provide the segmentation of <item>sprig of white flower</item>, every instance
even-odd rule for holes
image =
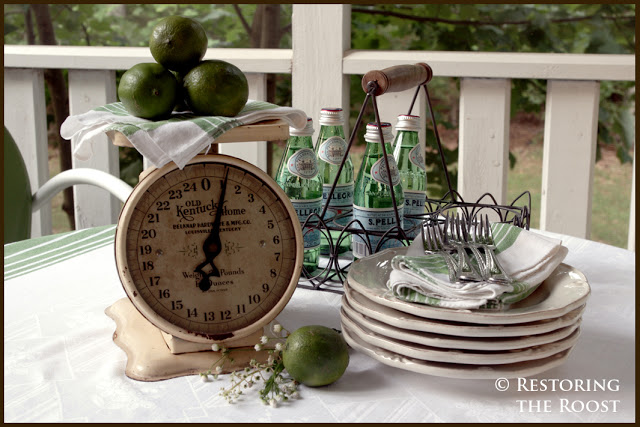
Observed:
[[[226,369],[234,371],[229,374],[231,385],[227,388],[222,388],[219,394],[230,403],[237,401],[243,394],[243,390],[250,390],[261,379],[264,385],[259,392],[260,400],[264,403],[277,408],[280,402],[300,398],[297,389],[298,383],[290,377],[284,375],[284,366],[281,354],[284,348],[282,341],[290,333],[280,325],[276,323],[271,329],[279,334],[284,330],[286,335],[270,338],[265,335],[261,336],[258,343],[254,344],[253,351],[267,351],[268,356],[265,363],[261,363],[255,358],[251,359],[248,366],[240,370]],[[211,344],[212,351],[221,351],[221,357],[213,364],[209,370],[200,374],[203,382],[209,382],[211,375],[215,380],[225,369],[226,363],[233,365],[234,361],[231,355],[231,351],[246,351],[248,348],[229,349],[219,344]],[[264,346],[271,340],[279,340],[273,347],[267,350]]]

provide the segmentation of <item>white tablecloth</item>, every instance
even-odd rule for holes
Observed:
[[[418,374],[386,366],[354,350],[350,351],[350,364],[344,376],[331,386],[319,388],[300,387],[301,398],[275,408],[261,404],[255,389],[234,404],[228,404],[218,393],[220,387],[229,384],[227,378],[205,383],[197,376],[147,383],[131,380],[124,375],[126,356],[113,342],[114,322],[104,314],[104,309],[125,295],[116,273],[113,252],[113,226],[74,233],[75,243],[70,244],[69,235],[42,238],[5,246],[4,321],[4,422],[394,422],[635,422],[635,253],[582,239],[560,236],[570,251],[565,262],[587,275],[592,291],[582,323],[582,335],[567,361],[561,366],[528,379],[526,392],[512,379],[508,391],[498,391],[495,381],[449,379]],[[310,323],[339,328],[340,294],[298,289],[278,320],[290,331]],[[553,379],[573,389],[581,379],[584,391],[550,390]],[[606,385],[606,390],[586,391],[588,381]],[[548,391],[535,391],[536,379],[539,388],[546,382]]]

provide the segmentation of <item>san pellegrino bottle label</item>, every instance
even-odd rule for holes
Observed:
[[[347,143],[342,137],[338,136],[332,136],[325,140],[320,146],[318,152],[318,157],[322,160],[333,165],[339,165],[341,162],[347,149]]]
[[[329,202],[329,206],[325,214],[324,221],[328,225],[333,222],[333,225],[342,226],[346,226],[352,219],[351,209],[353,204],[354,184],[352,183],[345,184],[337,184]],[[323,187],[323,204],[326,204],[332,185],[326,183]]]
[[[426,192],[420,191],[402,190],[405,198],[404,215],[416,215],[425,213]],[[409,218],[405,217],[403,220],[403,228],[407,230],[417,227],[408,237],[416,237],[419,231],[417,225],[421,223],[421,220],[413,218]]]
[[[371,166],[371,175],[373,179],[383,184],[390,185],[389,174],[387,171],[386,164],[383,156]],[[394,157],[390,154],[387,155],[389,166],[391,170],[391,182],[393,186],[400,184],[400,177],[397,165]]]
[[[353,205],[353,219],[359,221],[366,230],[385,233],[392,228],[397,226],[395,213],[393,208],[368,208]],[[370,255],[366,242],[366,236],[354,233],[353,237],[352,248],[354,256],[360,258]],[[394,238],[385,238],[386,239],[378,250],[379,251],[390,248],[404,246],[401,242]],[[376,249],[383,237],[369,234],[369,239],[372,251],[376,251]],[[398,213],[402,222],[404,211],[403,206],[398,206]]]
[[[418,167],[423,170],[426,171],[425,161],[423,153],[424,150],[421,144],[419,144],[409,151],[409,158],[410,162]]]
[[[320,215],[322,208],[322,198],[318,198],[316,199],[290,199],[290,200],[302,226],[309,217],[314,214]],[[319,229],[315,228],[305,227],[303,231],[304,249],[314,249],[320,246],[321,233]]]
[[[304,179],[313,179],[318,173],[318,167],[316,157],[312,148],[303,148],[294,153],[289,159],[287,163],[287,167],[290,173]]]

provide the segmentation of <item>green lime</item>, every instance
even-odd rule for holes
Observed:
[[[308,386],[321,386],[330,384],[338,380],[344,374],[349,362],[348,346],[341,334],[330,328],[318,325],[312,325],[299,328],[288,336],[282,355],[284,367],[295,380]]]
[[[135,65],[122,75],[118,88],[118,96],[128,112],[135,116],[152,120],[157,120],[167,118],[173,110],[178,99],[179,91],[178,83],[172,73],[157,63],[141,63]]]
[[[183,81],[185,100],[193,112],[199,115],[221,116],[232,117],[237,115],[246,104],[248,97],[248,82],[241,70],[232,64],[221,60],[206,60],[191,69],[184,77]]]
[[[179,16],[170,16],[161,20],[153,29],[150,37],[149,46],[152,55],[155,60],[169,70],[178,71],[187,71],[198,63],[203,57],[206,52],[208,43],[206,34],[202,26],[197,22],[191,19]]]

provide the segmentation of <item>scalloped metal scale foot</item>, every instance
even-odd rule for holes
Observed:
[[[210,350],[211,344],[192,343],[183,340],[175,341],[175,337],[164,333],[145,319],[126,297],[117,301],[105,310],[106,314],[116,322],[116,329],[113,335],[113,341],[127,354],[127,361],[125,373],[130,378],[141,381],[156,381],[190,375],[196,375],[209,369],[213,363],[221,357],[221,353]],[[264,363],[268,357],[268,352],[264,350],[258,352],[254,350],[253,345],[259,341],[259,337],[264,334],[264,330],[259,330],[251,336],[231,342],[225,343],[226,348],[246,349],[246,351],[232,351],[233,364],[226,362],[221,373],[227,373],[246,368],[252,358]]]

